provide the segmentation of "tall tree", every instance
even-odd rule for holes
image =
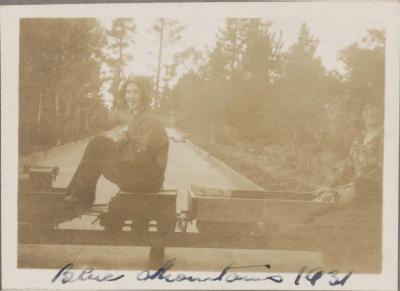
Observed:
[[[280,78],[282,63],[282,39],[274,35],[271,30],[271,22],[267,22],[257,18],[252,18],[248,19],[241,19],[241,29],[240,33],[242,46],[238,75],[231,85],[233,87],[231,95],[230,106],[228,103],[228,111],[230,107],[229,123],[237,128],[241,132],[254,138],[266,136],[266,127],[265,125],[268,113],[268,105],[275,94],[274,90],[275,88],[274,83]]]
[[[136,32],[136,24],[132,18],[118,18],[113,20],[111,29],[106,32],[109,41],[108,48],[111,53],[107,56],[106,62],[110,69],[111,75],[108,77],[111,81],[110,89],[110,93],[115,96],[118,91],[121,82],[124,78],[124,70],[126,66],[129,61],[133,60],[133,57],[131,53],[127,52],[127,48],[131,47],[134,43],[134,35]]]
[[[270,99],[274,99],[275,82],[282,77],[282,64],[283,60],[282,45],[282,34],[275,35],[270,31],[271,23],[260,19],[230,18],[225,20],[218,33],[216,43],[206,57],[202,56],[200,62],[196,62],[196,55],[189,50],[178,54],[170,68],[171,76],[178,70],[181,74],[179,80],[168,94],[168,99],[165,105],[176,110],[189,113],[186,118],[195,120],[191,124],[201,124],[210,121],[218,122],[220,129],[227,128],[228,132],[239,132],[242,136],[250,139],[259,138],[265,136],[265,125],[267,118],[266,108]],[[191,70],[182,69],[182,64],[188,66]]]
[[[164,66],[165,70],[164,77],[164,84],[168,86],[171,81],[173,82],[178,76],[178,70],[181,75],[186,73],[191,72],[198,74],[202,74],[200,68],[205,65],[205,59],[203,53],[199,50],[198,50],[193,47],[190,47],[186,49],[175,54],[172,58],[172,62]]]
[[[176,20],[172,19],[167,19],[162,17],[157,19],[156,23],[153,25],[153,29],[158,35],[158,41],[159,45],[158,49],[157,58],[156,79],[155,86],[156,98],[155,103],[156,107],[160,107],[160,101],[161,95],[160,88],[162,87],[161,80],[163,60],[167,46],[168,47],[179,41],[181,37],[181,33],[185,27]]]
[[[340,52],[340,60],[345,64],[346,72],[345,76],[349,95],[357,102],[362,103],[365,96],[372,95],[376,98],[382,98],[384,90],[385,66],[385,36],[383,31],[377,30],[370,30],[360,42],[354,43]]]
[[[20,23],[20,124],[21,150],[25,145],[35,144],[53,144],[76,133],[68,133],[71,125],[77,121],[72,116],[79,104],[90,99],[101,104],[100,95],[100,89],[103,83],[101,72],[102,50],[104,46],[104,35],[100,25],[95,19],[23,19]],[[91,116],[85,116],[86,120]]]
[[[269,30],[271,23],[264,23],[259,19],[253,18],[255,19],[248,19],[245,25],[244,38],[243,43],[244,41],[245,46],[243,54],[242,69],[244,77],[247,80],[253,79],[262,82],[269,82],[269,72],[271,69],[271,64],[274,60],[273,55],[273,41],[271,32]]]
[[[227,18],[222,26],[219,30],[217,36],[216,44],[213,50],[211,51],[209,63],[210,67],[209,77],[213,79],[218,78],[216,79],[228,80],[233,78],[240,71],[241,61],[244,46],[243,37],[243,27],[246,22],[246,19],[236,18]]]
[[[283,130],[278,133],[283,139],[290,139],[297,143],[307,143],[314,140],[319,134],[321,119],[323,119],[323,110],[326,100],[323,90],[326,78],[326,74],[320,58],[316,56],[316,52],[318,40],[312,36],[307,25],[303,23],[299,31],[297,41],[290,47],[285,59],[284,76],[279,83],[280,90],[279,91],[280,98],[277,100],[279,108],[277,114],[285,114],[280,116],[275,116],[276,120],[279,121],[279,125]]]

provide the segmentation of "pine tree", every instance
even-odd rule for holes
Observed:
[[[162,77],[162,73],[163,61],[166,49],[170,46],[175,44],[181,37],[181,33],[185,27],[184,25],[180,24],[177,20],[171,19],[159,18],[153,26],[153,31],[157,32],[159,42],[159,46],[157,56],[157,64],[156,75],[155,90],[156,94],[155,99],[155,105],[158,109],[160,106],[161,92],[160,88],[163,87],[168,80],[164,80],[163,84],[161,83]]]
[[[210,64],[209,78],[216,79],[228,80],[233,78],[237,75],[241,68],[242,53],[244,48],[243,37],[243,27],[245,23],[245,19],[235,18],[226,18],[223,28],[220,28],[218,33],[215,47],[210,54],[209,66]]]
[[[297,40],[289,49],[286,55],[283,70],[284,74],[277,84],[277,93],[276,108],[274,118],[276,124],[281,130],[276,132],[277,138],[290,141],[298,145],[306,143],[318,143],[321,129],[324,123],[324,106],[327,101],[324,89],[326,82],[326,72],[321,60],[316,54],[318,44],[318,40],[311,34],[307,25],[303,23],[300,28]]]
[[[132,54],[128,53],[126,49],[130,47],[135,43],[133,38],[136,32],[136,25],[133,19],[129,18],[118,18],[113,21],[111,29],[106,32],[109,41],[108,48],[111,52],[107,57],[106,62],[110,69],[111,73],[109,77],[111,81],[110,92],[113,96],[117,95],[119,87],[121,83],[125,77],[124,70],[126,66],[129,61],[133,60]]]
[[[55,144],[71,137],[77,133],[69,130],[71,124],[77,122],[73,117],[74,110],[86,102],[93,102],[101,104],[100,92],[103,81],[101,74],[102,50],[104,46],[104,35],[100,25],[95,19],[21,19],[20,50],[20,125],[21,149],[32,144]],[[85,116],[86,120],[91,116]]]

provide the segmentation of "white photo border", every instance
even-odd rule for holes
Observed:
[[[340,290],[397,290],[398,260],[398,204],[399,128],[399,95],[400,5],[395,2],[353,2],[349,3],[337,2],[316,2],[224,3],[194,3],[146,3],[124,4],[81,4],[67,5],[5,6],[1,7],[1,124],[1,198],[2,288],[7,289],[136,289],[242,289],[301,290],[307,289],[325,290],[333,287],[322,283],[314,287],[305,285],[295,286],[293,282],[296,274],[283,274],[287,280],[281,285],[258,282],[238,282],[231,284],[219,282],[197,283],[188,283],[140,282],[135,279],[138,272],[126,271],[125,279],[109,284],[96,284],[92,282],[78,282],[71,285],[52,284],[50,281],[56,270],[32,269],[17,269],[17,198],[18,152],[18,98],[19,62],[19,19],[33,17],[70,18],[87,17],[110,18],[123,16],[136,18],[165,16],[178,18],[205,17],[285,17],[289,18],[314,17],[324,18],[333,14],[347,21],[378,19],[386,26],[386,42],[385,119],[384,174],[383,230],[383,265],[381,274],[367,275],[354,274],[351,280],[343,287],[334,287]]]

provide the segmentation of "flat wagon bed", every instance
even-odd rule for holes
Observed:
[[[19,192],[18,209],[19,224],[18,239],[19,244],[52,244],[130,246],[150,246],[149,268],[157,268],[163,264],[165,248],[171,247],[188,248],[216,248],[318,251],[322,253],[324,262],[329,268],[351,270],[361,272],[379,272],[381,265],[381,204],[341,204],[318,202],[313,201],[310,193],[301,193],[227,190],[193,187],[190,192],[190,208],[187,214],[187,220],[197,224],[198,232],[191,233],[178,230],[175,210],[176,200],[176,191],[162,191],[158,193],[139,194],[119,192],[106,207],[88,210],[86,214],[98,215],[103,229],[94,230],[64,229],[58,228],[59,224],[80,214],[64,206],[63,199],[65,190],[49,187],[49,179],[41,179],[47,182],[43,191],[35,184],[34,192],[22,187]],[[149,231],[149,223],[154,219],[157,223],[157,231]],[[123,227],[131,219],[130,232]],[[144,227],[138,227],[134,223],[145,221]],[[53,171],[47,171],[47,176],[52,175]]]

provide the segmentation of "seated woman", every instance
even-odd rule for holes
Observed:
[[[65,199],[66,203],[76,204],[84,208],[90,208],[94,201],[97,181],[101,175],[117,185],[124,191],[131,192],[158,192],[162,186],[167,163],[169,142],[164,126],[149,110],[150,97],[149,92],[150,87],[146,78],[142,77],[134,77],[129,79],[122,85],[119,98],[115,104],[123,105],[116,109],[119,116],[126,121],[128,127],[115,142],[110,137],[100,136],[94,137],[88,144],[81,161],[68,187]]]
[[[382,193],[382,175],[383,153],[383,115],[384,107],[383,100],[378,100],[370,98],[365,102],[362,112],[362,120],[364,121],[365,129],[354,140],[349,153],[341,170],[329,188],[317,189],[314,193],[315,197],[314,201],[335,202],[343,203],[352,202],[369,202],[373,203],[379,201]]]

